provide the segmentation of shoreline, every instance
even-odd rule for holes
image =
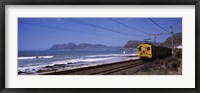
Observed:
[[[39,75],[90,75],[88,74],[84,74],[87,73],[91,73],[98,72],[100,70],[110,69],[111,66],[111,68],[115,66],[116,65],[129,63],[128,64],[134,63],[140,60],[141,59],[136,59],[134,60],[129,60],[117,62],[111,63],[103,64],[92,66],[85,67],[72,69],[68,70],[56,71],[52,71],[39,73]],[[89,70],[89,72],[87,71],[85,70]]]
[[[114,58],[107,59],[109,58],[103,58],[101,59],[105,59],[107,60],[93,61],[91,59],[91,62],[74,62],[76,63],[72,62],[69,62],[64,64],[64,63],[59,64],[58,62],[58,64],[48,65],[41,67],[41,69],[37,71],[32,73],[33,72],[26,71],[28,72],[25,72],[18,70],[18,75],[37,75],[37,73],[46,72],[53,72],[67,70],[76,69],[88,67],[93,66],[102,65],[106,64],[117,63],[131,60],[135,59],[139,59],[138,58],[137,56],[126,56],[124,57],[117,58],[119,57],[117,57],[113,59]],[[122,61],[117,61],[117,60],[121,60]],[[86,60],[88,59],[83,59]],[[88,61],[90,61],[89,59]]]

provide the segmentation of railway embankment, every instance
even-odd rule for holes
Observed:
[[[181,51],[177,51],[179,52],[175,52],[175,54],[173,56],[167,57],[160,59],[159,58],[154,60],[153,61],[148,63],[149,64],[144,64],[143,68],[142,68],[135,73],[133,74],[140,75],[182,75],[182,58],[181,54],[182,55]]]

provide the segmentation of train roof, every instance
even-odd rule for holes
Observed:
[[[140,45],[144,44],[148,44],[154,46],[156,46],[154,44],[147,42],[139,44]]]
[[[163,47],[165,46],[161,46],[157,45],[147,42],[143,43],[138,45],[138,46],[143,44],[147,44],[157,47]],[[166,47],[164,48],[168,48],[170,47]]]

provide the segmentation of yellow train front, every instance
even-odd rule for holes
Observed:
[[[142,58],[140,59],[145,59],[143,58],[147,59],[158,58],[168,56],[172,54],[172,52],[171,48],[163,47],[155,46],[152,44],[144,43],[146,44],[142,44],[138,45],[138,57]]]

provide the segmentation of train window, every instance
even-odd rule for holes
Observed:
[[[141,51],[141,47],[139,47],[139,51]]]
[[[150,49],[150,47],[147,47],[148,52]]]

